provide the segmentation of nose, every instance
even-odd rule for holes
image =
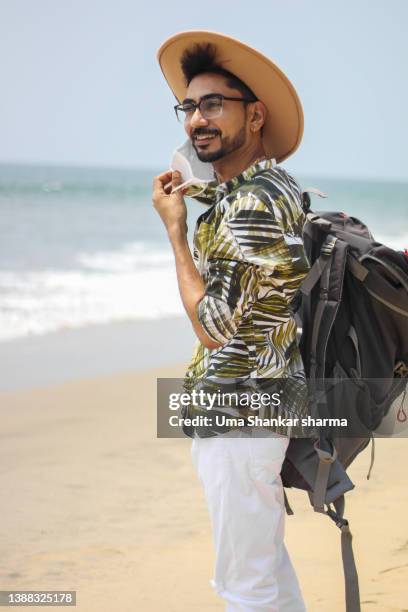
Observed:
[[[204,118],[200,111],[201,110],[197,107],[194,112],[189,121],[189,124],[191,128],[199,127],[204,125],[208,125],[208,120]]]

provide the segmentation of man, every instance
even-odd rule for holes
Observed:
[[[193,427],[187,431],[193,437],[192,456],[206,496],[213,529],[216,557],[213,586],[226,602],[228,612],[303,612],[305,607],[296,576],[284,544],[284,497],[280,473],[290,436],[307,436],[300,417],[307,415],[306,387],[302,360],[299,351],[291,302],[309,268],[302,241],[303,213],[300,186],[285,170],[277,165],[299,146],[303,129],[302,109],[294,88],[275,64],[252,48],[224,35],[208,32],[193,31],[175,35],[163,44],[158,53],[161,68],[179,103],[175,107],[199,160],[212,164],[215,177],[198,196],[210,208],[198,218],[194,240],[194,259],[187,242],[186,207],[181,190],[174,190],[183,181],[179,173],[167,171],[154,179],[153,203],[164,224],[174,252],[180,295],[199,341],[187,372],[185,386],[190,390],[238,382],[253,390],[277,379],[285,380],[284,399],[277,410],[268,406],[269,416],[294,417],[292,426],[287,420],[265,429],[218,426],[213,420],[209,427]],[[189,406],[186,415],[209,414],[205,406]],[[242,414],[242,410],[228,406],[227,415]]]

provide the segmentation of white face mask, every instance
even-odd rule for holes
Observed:
[[[203,162],[199,160],[190,140],[188,140],[176,149],[173,154],[170,167],[172,171],[176,171],[180,172],[182,180],[181,184],[173,189],[173,192],[191,186],[200,187],[203,191],[209,182],[214,180],[214,171],[211,163],[207,162]]]

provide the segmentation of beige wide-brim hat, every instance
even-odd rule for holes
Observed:
[[[157,53],[158,60],[163,73],[178,102],[185,98],[187,88],[180,61],[185,50],[202,43],[212,43],[217,51],[216,62],[243,81],[266,106],[267,116],[263,131],[263,143],[266,156],[280,162],[290,156],[299,146],[303,133],[303,112],[301,103],[294,87],[284,73],[268,58],[253,48],[231,37],[211,31],[185,31],[172,36],[162,44]]]

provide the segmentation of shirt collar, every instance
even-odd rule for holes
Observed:
[[[276,164],[276,160],[273,158],[256,161],[248,167],[248,168],[238,175],[227,181],[220,183],[215,179],[202,186],[191,186],[186,190],[186,195],[208,205],[212,205],[217,201],[239,187],[239,185],[246,183],[256,174],[263,170],[273,168]]]
[[[226,195],[236,189],[242,184],[250,180],[254,175],[263,170],[272,168],[276,165],[276,161],[273,157],[273,159],[266,159],[260,160],[255,162],[240,174],[227,181],[217,184],[216,190]]]

